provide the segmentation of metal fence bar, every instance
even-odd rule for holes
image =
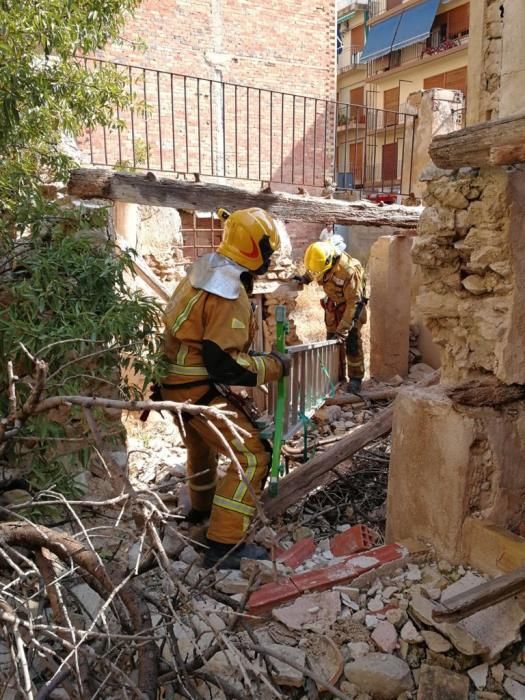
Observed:
[[[402,191],[411,182],[415,115],[382,110],[372,106],[358,105],[196,77],[142,67],[113,63],[126,82],[131,104],[125,115],[121,109],[118,114],[125,126],[121,129],[94,128],[89,135],[91,164],[108,166],[129,163],[136,169],[212,176],[310,186],[321,189],[330,176],[340,189],[357,189],[366,193],[384,189],[400,194],[409,194]],[[383,154],[394,149],[383,148],[396,140],[404,151],[397,160],[395,172],[383,168]],[[89,70],[98,70],[104,61],[82,58],[82,64]],[[171,127],[171,146],[164,143]],[[136,109],[143,112],[139,120],[135,119]],[[167,157],[170,146],[173,158]]]

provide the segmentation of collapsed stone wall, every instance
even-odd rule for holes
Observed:
[[[523,313],[519,307],[523,302],[521,289],[525,263],[516,255],[518,247],[522,248],[520,227],[511,225],[517,203],[512,201],[513,181],[505,171],[494,168],[473,169],[463,168],[453,173],[430,166],[423,176],[427,183],[427,192],[423,200],[427,206],[420,219],[419,235],[413,246],[413,261],[420,265],[422,282],[416,305],[431,331],[435,342],[442,348],[443,383],[454,383],[482,377],[488,373],[494,374],[501,382],[525,382],[525,359],[514,343],[523,330]]]

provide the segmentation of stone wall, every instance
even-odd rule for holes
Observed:
[[[418,309],[432,333],[434,340],[442,349],[443,382],[454,383],[482,377],[489,372],[505,383],[525,382],[525,363],[518,339],[525,329],[522,291],[525,260],[518,254],[523,252],[522,198],[517,177],[495,168],[476,170],[465,168],[453,173],[442,171],[430,166],[424,176],[428,185],[425,200],[427,207],[420,218],[419,235],[413,247],[413,260],[420,266],[422,282],[417,301]]]

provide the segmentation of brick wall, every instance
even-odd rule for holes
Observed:
[[[335,99],[335,10],[332,0],[319,0],[314,4],[306,0],[290,0],[261,3],[255,0],[146,0],[127,24],[122,36],[128,43],[110,47],[97,58],[133,65],[123,70],[136,99],[149,104],[148,114],[135,109],[134,115],[125,112],[119,115],[129,127],[121,134],[98,131],[92,141],[94,163],[113,165],[118,162],[164,172],[197,173],[211,177],[225,177],[237,181],[271,181],[285,184],[294,192],[296,184],[323,187],[324,177],[332,170],[335,106],[329,100]],[[145,50],[133,50],[133,43],[141,39],[147,44]]]

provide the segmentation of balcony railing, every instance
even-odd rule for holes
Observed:
[[[338,73],[340,74],[361,66],[365,68],[366,64],[361,62],[361,57],[363,49],[363,46],[352,46],[344,49],[338,56]]]
[[[367,67],[367,76],[371,77],[417,60],[424,60],[427,56],[431,56],[444,53],[468,43],[469,31],[466,29],[454,37],[445,36],[438,30],[434,31],[425,42],[419,42],[408,46],[404,48],[368,62]]]
[[[414,116],[380,109],[223,82],[123,64],[114,64],[121,72],[134,106],[115,112],[120,124],[119,128],[97,127],[78,140],[79,146],[89,155],[92,164],[128,170],[143,170],[244,181],[248,180],[324,188],[328,183],[337,181],[339,173],[347,171],[347,155],[339,154],[340,145],[357,139],[364,154],[363,163],[376,163],[384,141],[393,138],[402,142],[405,195],[410,193],[413,146]],[[97,59],[82,59],[87,69],[97,71],[103,62]],[[369,182],[363,169],[358,188],[375,189],[374,181]]]

